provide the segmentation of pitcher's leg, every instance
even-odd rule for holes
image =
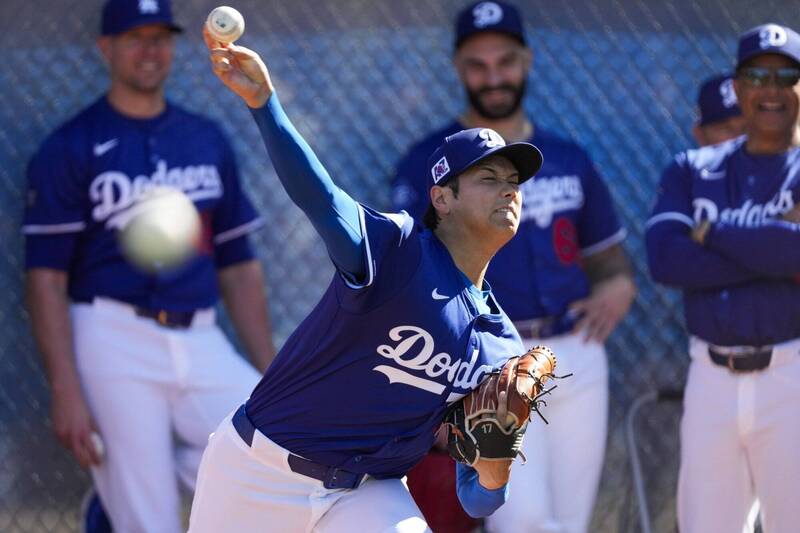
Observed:
[[[301,533],[309,532],[312,525],[311,497],[319,483],[288,470],[285,453],[278,452],[274,443],[269,446],[257,441],[264,438],[256,435],[252,448],[244,442],[233,427],[229,415],[210,438],[200,465],[190,518],[189,533],[251,532],[274,533],[296,532]]]
[[[359,488],[347,491],[342,495],[337,500],[318,521],[313,529],[314,533],[351,533],[355,531],[375,533],[429,533],[430,531],[421,513],[403,482],[398,479],[379,480],[368,478]],[[322,500],[327,496],[321,495]]]

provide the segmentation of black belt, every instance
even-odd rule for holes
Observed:
[[[169,311],[161,309],[150,309],[139,307],[129,303],[118,300],[113,300],[117,303],[132,308],[137,316],[151,319],[155,321],[160,325],[164,327],[176,329],[187,329],[192,325],[195,315],[195,311]],[[94,298],[89,298],[76,298],[73,300],[77,303],[93,304]]]
[[[567,312],[559,315],[555,315],[527,320],[515,321],[514,325],[522,338],[543,339],[560,335],[570,332],[574,327],[579,317],[576,317],[574,313]]]
[[[771,361],[772,353],[772,348],[756,348],[750,353],[734,355],[723,353],[714,348],[709,346],[708,351],[712,362],[736,372],[747,372],[761,370],[768,367]]]
[[[138,316],[153,319],[160,325],[164,327],[176,329],[186,329],[191,326],[195,315],[195,311],[178,311],[156,310],[142,308],[134,306],[135,311]]]
[[[290,453],[288,457],[288,465],[292,471],[323,482],[323,486],[327,489],[354,489],[358,487],[366,474],[358,474],[321,464]],[[241,438],[248,446],[252,446],[253,439],[256,429],[246,413],[245,405],[242,405],[233,416],[232,421],[234,427]]]

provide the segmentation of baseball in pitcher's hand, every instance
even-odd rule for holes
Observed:
[[[232,44],[224,44],[214,40],[204,26],[203,31],[204,40],[210,52],[210,58],[213,71],[217,76],[229,89],[242,98],[249,107],[254,108],[262,107],[270,97],[274,89],[267,69],[263,61],[257,53],[247,48]]]

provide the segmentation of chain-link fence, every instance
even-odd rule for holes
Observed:
[[[646,273],[642,232],[659,174],[673,153],[692,145],[689,134],[697,85],[704,77],[731,68],[738,32],[769,20],[800,28],[798,5],[776,0],[667,0],[656,2],[617,0],[520,1],[535,57],[526,103],[537,123],[585,145],[606,179],[630,235],[625,244],[634,260],[640,292],[633,310],[610,340],[612,395],[608,453],[591,531],[635,531],[637,526],[622,426],[626,409],[637,395],[658,386],[681,386],[687,363],[678,294],[653,286]],[[388,183],[395,162],[413,140],[462,110],[463,95],[450,64],[453,16],[465,1],[365,0],[317,1],[237,0],[235,5],[247,18],[247,31],[241,42],[259,51],[267,59],[286,108],[338,182],[356,198],[380,208],[388,207]],[[99,24],[100,0],[4,0],[0,5],[0,46],[5,58],[0,74],[0,201],[5,214],[0,220],[0,282],[8,301],[0,310],[0,532],[75,531],[79,499],[89,481],[51,436],[48,420],[48,392],[22,303],[22,240],[19,228],[26,162],[46,134],[104,90],[107,76],[93,43]],[[271,310],[279,347],[321,294],[332,272],[323,246],[305,218],[281,190],[246,108],[220,85],[210,71],[198,31],[214,0],[175,1],[176,15],[189,31],[181,38],[168,91],[170,99],[216,118],[232,138],[250,194],[271,223],[255,237],[268,277]],[[674,464],[677,440],[671,446],[645,447],[643,457],[645,470],[656,475],[664,462]],[[672,487],[661,487],[655,514],[662,525],[674,521]],[[644,417],[638,426],[643,433],[656,434],[664,431],[658,417]]]

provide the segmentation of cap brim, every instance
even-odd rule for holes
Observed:
[[[532,144],[525,142],[515,142],[486,153],[471,162],[466,166],[469,168],[489,157],[497,155],[503,156],[510,160],[519,173],[519,183],[521,184],[529,179],[533,178],[542,166],[543,160],[542,154],[538,148]]]
[[[457,36],[454,45],[454,51],[456,51],[468,40],[473,36],[485,33],[495,33],[507,36],[517,41],[522,45],[526,47],[528,46],[526,41],[524,35],[515,30],[500,28],[475,28],[475,29],[465,32]]]
[[[727,109],[723,112],[712,114],[701,115],[698,125],[701,126],[705,126],[722,122],[736,116],[741,116],[741,109],[737,106]]]
[[[126,25],[121,26],[113,31],[103,33],[103,35],[118,35],[142,26],[155,25],[161,25],[167,27],[172,33],[183,33],[185,29],[173,23],[159,20],[147,21],[149,20],[140,20],[138,21],[133,21]]]
[[[796,57],[792,54],[779,49],[768,49],[755,50],[739,58],[736,65],[736,69],[740,68],[751,59],[761,55],[771,54],[780,55],[789,58],[800,66],[800,57]]]

